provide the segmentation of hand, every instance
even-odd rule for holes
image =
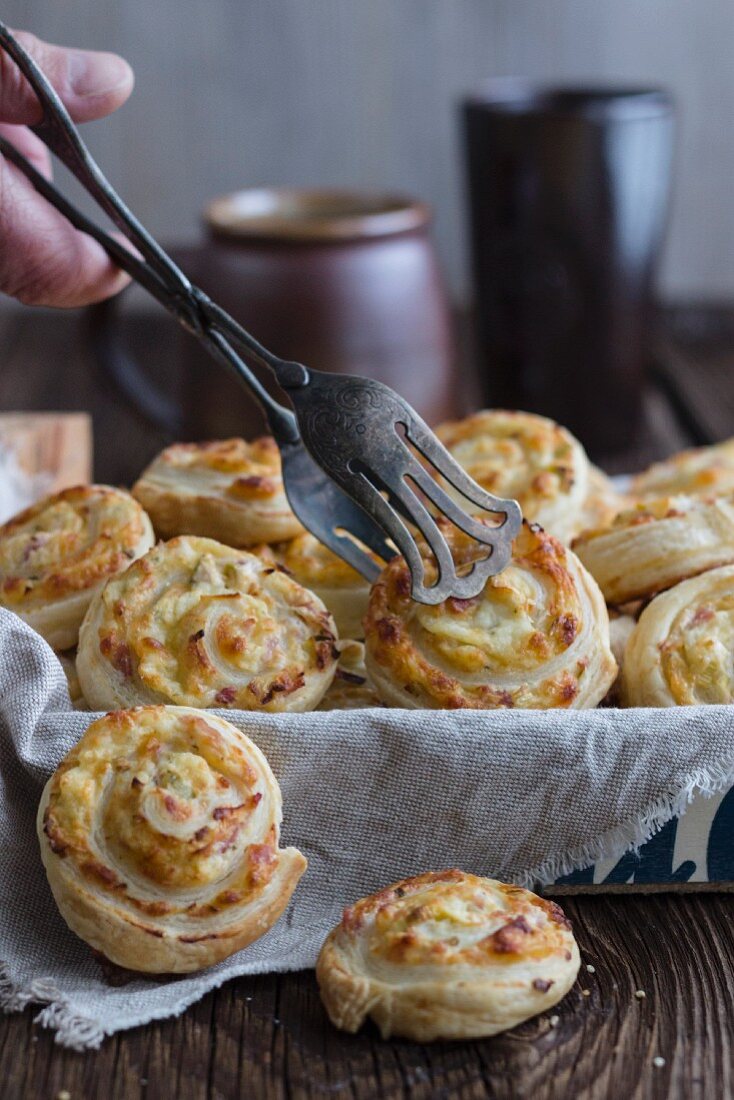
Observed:
[[[96,241],[76,229],[35,190],[14,166],[0,158],[0,291],[27,304],[64,307],[79,306],[111,296],[128,283],[128,277],[118,269]],[[17,32],[18,39],[37,62],[77,123],[102,118],[118,108],[129,96],[133,86],[133,73],[127,62],[114,54],[68,49],[47,44],[24,32]],[[0,131],[49,179],[51,175],[51,163],[47,148],[27,127],[41,120],[41,109],[31,88],[7,53],[0,51]]]

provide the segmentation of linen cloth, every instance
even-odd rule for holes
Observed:
[[[48,645],[17,617],[0,609],[0,1003],[11,1012],[35,1001],[43,1005],[38,1021],[56,1029],[57,1042],[80,1049],[98,1046],[106,1034],[179,1013],[212,988],[237,975],[312,967],[322,941],[348,903],[403,876],[451,866],[527,885],[546,882],[604,856],[616,856],[645,840],[683,807],[695,792],[714,793],[730,783],[734,769],[734,724],[729,707],[644,710],[438,712],[434,711],[370,710],[275,716],[221,711],[263,749],[282,787],[284,811],[283,843],[300,847],[310,864],[284,916],[266,936],[245,950],[203,972],[168,981],[135,980],[122,988],[108,986],[88,948],[67,929],[55,906],[40,859],[34,818],[43,784],[94,717],[71,709],[63,670]]]

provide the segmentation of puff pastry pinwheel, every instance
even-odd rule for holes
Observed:
[[[294,577],[296,581],[317,595],[333,615],[340,638],[363,638],[363,619],[366,612],[370,587],[368,582],[355,570],[309,533],[304,533],[286,543],[258,548],[256,552],[265,559],[276,563]]]
[[[42,858],[58,908],[72,931],[118,966],[150,973],[180,973],[205,968],[243,948],[264,934],[280,917],[306,867],[306,859],[294,848],[280,849],[281,793],[266,758],[244,734],[222,718],[190,709],[159,706],[110,713],[93,723],[46,784],[38,811],[37,826]]]
[[[681,494],[706,497],[734,493],[734,438],[715,445],[682,451],[663,461],[654,464],[632,479],[630,492],[633,497],[644,498],[655,498]]]
[[[622,673],[622,696],[628,706],[657,707],[704,704],[726,704],[734,702],[734,666],[731,661],[734,650],[734,566],[727,565],[686,580],[654,598],[643,611],[626,645]]]
[[[443,423],[436,430],[437,435],[458,462],[480,486],[497,496],[517,499],[526,519],[538,522],[564,542],[578,531],[582,509],[589,491],[589,462],[582,446],[568,431],[549,419],[534,414],[501,410],[484,410],[462,420]],[[464,507],[469,507],[464,498],[458,497]]]
[[[705,570],[734,561],[734,496],[706,500],[682,496],[647,501],[619,514],[609,527],[584,532],[572,542],[574,551],[597,581],[608,603],[617,605],[652,595]]]
[[[373,587],[366,619],[366,668],[376,691],[387,705],[416,709],[594,707],[604,696],[615,677],[616,667],[609,645],[608,614],[599,587],[573,553],[541,528],[524,522],[508,566],[498,576],[490,577],[480,596],[466,600],[451,598],[433,607],[412,602],[409,570],[402,556],[391,559]],[[470,561],[477,547],[453,528],[443,530],[458,566]],[[427,561],[426,572],[429,578],[436,566]]]
[[[558,1003],[573,985],[580,965],[579,951],[568,921],[559,906],[522,888],[455,870],[422,874],[397,883],[346,908],[341,923],[328,935],[318,958],[316,972],[322,998],[332,1023],[344,1030],[355,1033],[369,1015],[386,1038],[396,1035],[422,1042],[440,1039],[463,1039],[489,1036],[512,1027]]]
[[[345,640],[338,643],[340,653],[338,666],[333,682],[316,710],[321,711],[363,709],[382,706],[382,702],[370,684],[364,661],[364,644],[356,640]]]
[[[338,658],[334,621],[319,599],[288,576],[245,551],[226,547],[210,539],[182,537],[160,544],[105,587],[93,601],[81,629],[77,668],[84,696],[93,710],[147,703],[159,703],[278,712],[311,710],[318,704],[334,677]]]
[[[106,486],[94,485],[70,488],[41,500],[0,526],[0,604],[17,614],[59,651],[76,646],[80,626],[92,598],[108,578],[123,571],[154,544],[154,536],[150,521],[140,505],[127,492]]]
[[[282,482],[280,454],[274,439],[266,436],[250,442],[237,438],[211,442],[174,444],[166,449],[147,467],[131,491],[150,515],[157,532],[163,538],[186,534],[210,537],[236,547],[250,547],[262,542],[286,540],[304,531],[290,508]]]

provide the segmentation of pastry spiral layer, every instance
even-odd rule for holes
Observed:
[[[725,704],[734,702],[734,666],[731,661],[734,650],[734,566],[728,565],[690,578],[654,598],[642,613],[626,645],[622,673],[622,695],[628,706],[661,707],[702,704]]]
[[[525,523],[514,544],[511,562],[498,576],[490,577],[480,596],[467,600],[451,598],[433,607],[412,602],[409,570],[401,556],[391,560],[373,587],[366,619],[366,667],[377,694],[389,705],[414,709],[594,707],[604,696],[615,677],[616,666],[609,647],[608,613],[597,585],[573,553],[539,527]],[[477,547],[453,529],[444,531],[457,564],[468,562]],[[427,562],[427,576],[435,568]]]
[[[634,496],[644,498],[654,498],[681,494],[709,497],[716,495],[734,493],[734,438],[712,446],[685,450],[664,461],[656,463],[632,479],[630,492]]]
[[[634,599],[646,597],[670,587],[679,581],[714,567],[734,561],[734,497],[705,500],[688,497],[664,498],[643,503],[616,516],[610,527],[583,532],[572,544],[574,551],[597,581],[608,603],[622,604]]]
[[[578,531],[583,507],[589,491],[589,463],[583,447],[568,431],[549,419],[533,414],[500,410],[485,410],[462,420],[444,423],[436,429],[436,434],[459,463],[482,488],[498,496],[517,499],[526,519],[538,522],[565,542]],[[465,508],[468,503],[459,497]]]
[[[319,955],[316,972],[322,998],[332,1023],[344,1030],[355,1033],[369,1015],[386,1038],[396,1035],[423,1042],[439,1039],[462,1039],[492,1035],[514,1026],[558,1003],[573,985],[581,962],[570,924],[558,905],[521,888],[456,870],[422,874],[395,884],[346,908],[341,922],[329,935]]]
[[[212,442],[176,444],[165,449],[142,474],[132,491],[151,517],[157,533],[164,538],[186,534],[210,537],[236,547],[249,547],[258,543],[284,540],[295,536],[304,530],[288,504],[282,480],[280,453],[272,437],[263,437],[248,443],[238,438]]]
[[[362,638],[364,633],[363,619],[367,609],[370,587],[368,582],[349,565],[309,533],[304,533],[286,543],[258,548],[258,555],[277,564],[288,572],[299,583],[317,595],[333,615],[340,638]]]
[[[160,702],[183,705],[280,712],[313,710],[333,680],[338,658],[333,620],[319,599],[283,573],[246,551],[231,549],[209,539],[182,537],[160,544],[103,589],[93,601],[81,628],[77,667],[83,692],[93,710]]]
[[[127,492],[106,486],[94,485],[70,488],[40,501],[9,520],[0,529],[0,604],[17,614],[46,639],[53,648],[63,651],[76,645],[82,620],[93,596],[109,577],[121,572],[153,545],[154,537],[150,521],[140,505]]]
[[[316,710],[322,711],[362,709],[382,706],[382,702],[372,687],[367,674],[364,661],[364,644],[356,640],[339,641],[338,647],[340,652],[338,667],[333,682]]]
[[[152,973],[187,972],[211,965],[258,939],[278,920],[307,864],[295,848],[280,849],[281,794],[264,754],[243,734],[223,719],[187,708],[147,707],[112,713],[94,721],[45,786],[37,814],[38,837],[49,883],[62,916],[76,934],[119,966]]]

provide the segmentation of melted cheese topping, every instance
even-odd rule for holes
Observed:
[[[159,545],[119,578],[107,585],[87,616],[97,632],[99,650],[111,673],[142,687],[145,695],[179,704],[208,707],[225,706],[251,710],[307,709],[317,684],[317,702],[332,680],[338,659],[333,621],[320,600],[286,575],[247,552],[234,550],[206,538],[181,537]]]
[[[574,529],[589,488],[589,464],[582,446],[571,434],[551,420],[528,413],[488,410],[459,421],[445,423],[436,429],[436,434],[457,461],[481,487],[498,496],[517,499],[526,519],[540,522],[559,537],[565,537]]]
[[[521,888],[454,870],[424,874],[400,882],[358,902],[346,910],[337,934],[347,940],[359,940],[366,973],[385,964],[397,968],[470,966],[474,968],[564,956],[573,942],[569,923],[558,906]]]
[[[55,602],[71,595],[93,589],[109,577],[121,572],[153,542],[149,523],[140,505],[125,491],[95,485],[68,489],[38,502],[0,527],[0,602],[16,612]]]
[[[696,496],[710,496],[734,492],[734,439],[716,445],[683,451],[662,462],[653,465],[632,480],[631,494],[643,497],[659,497],[681,494]]]
[[[579,704],[586,695],[588,678],[603,670],[600,684],[594,689],[601,699],[617,670],[608,648],[608,622],[600,593],[573,554],[540,528],[525,524],[514,544],[511,562],[498,576],[490,577],[481,594],[472,600],[450,599],[436,606],[419,605],[410,599],[410,574],[403,558],[392,559],[373,588],[365,625],[367,650],[376,665],[424,707],[566,707]],[[475,546],[452,529],[444,532],[458,565],[470,560]],[[432,564],[427,562],[427,576],[432,576]]]
[[[250,740],[227,722],[165,707],[149,707],[109,714],[93,723],[54,773],[42,828],[52,851],[64,863],[65,873],[79,875],[91,891],[108,895],[118,907],[155,920],[174,917],[196,925],[239,908],[265,889],[277,870],[281,797],[266,761]]]

